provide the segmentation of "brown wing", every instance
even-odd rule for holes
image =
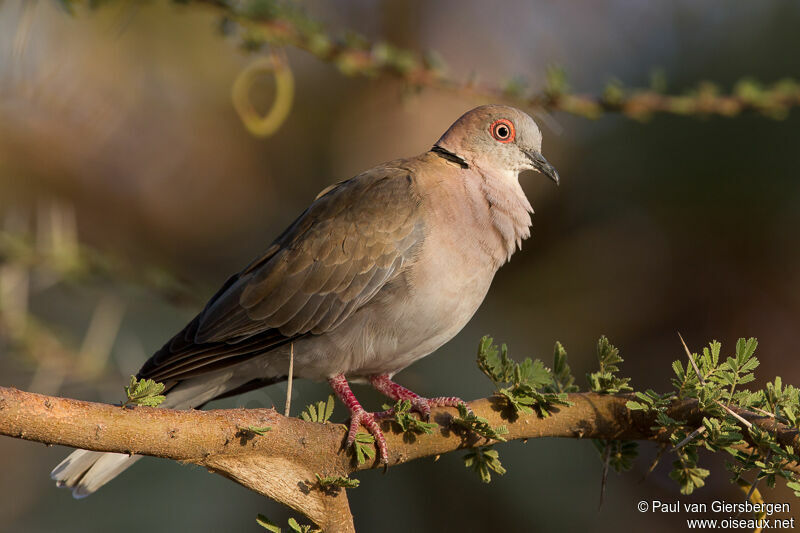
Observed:
[[[227,282],[193,321],[144,364],[138,376],[159,380],[178,380],[241,362],[246,359],[269,351],[303,336],[321,334],[336,327],[367,302],[415,256],[424,237],[424,225],[419,213],[419,198],[414,189],[412,173],[408,170],[390,167],[379,167],[323,191],[307,210],[275,241],[265,254]]]

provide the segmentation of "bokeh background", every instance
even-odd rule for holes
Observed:
[[[57,2],[0,2],[0,292],[3,320],[0,343],[0,385],[90,400],[119,402],[127,376],[194,314],[227,276],[250,262],[326,185],[384,161],[425,151],[458,115],[482,101],[431,89],[411,93],[390,79],[349,78],[303,51],[286,49],[296,80],[295,102],[288,120],[274,136],[261,140],[247,133],[231,104],[231,84],[253,58],[220,32],[212,11],[157,2],[121,2],[70,16]],[[603,333],[622,349],[624,371],[637,389],[668,389],[671,361],[682,356],[678,330],[694,350],[717,338],[728,353],[739,336],[759,337],[760,377],[800,383],[800,250],[797,231],[800,226],[800,116],[795,110],[781,121],[753,115],[728,118],[657,116],[644,123],[611,114],[594,121],[556,112],[542,118],[545,154],[563,176],[560,189],[535,174],[521,176],[535,210],[533,236],[498,275],[482,308],[455,340],[400,374],[399,382],[425,395],[487,396],[492,388],[473,363],[478,338],[487,333],[508,344],[514,357],[537,356],[549,361],[555,340],[564,342],[577,377],[593,369],[595,340]],[[611,77],[630,85],[647,85],[654,68],[664,73],[670,93],[709,79],[728,87],[746,75],[768,82],[800,74],[800,4],[778,0],[753,3],[618,0],[553,2],[351,0],[332,3],[307,0],[304,8],[337,34],[350,30],[420,52],[432,48],[446,59],[452,76],[500,85],[515,75],[541,87],[548,65],[562,65],[573,87],[597,95]],[[499,446],[507,474],[484,486],[457,453],[380,472],[364,472],[350,498],[358,531],[674,531],[690,516],[638,514],[638,500],[731,501],[742,497],[717,459],[703,459],[714,470],[704,489],[682,498],[668,475],[670,458],[644,479],[656,449],[645,443],[633,472],[610,476],[604,504],[598,509],[602,463],[589,442],[532,440]],[[0,530],[14,532],[172,531],[259,531],[254,518],[259,512],[284,525],[289,513],[282,507],[205,470],[147,458],[87,500],[77,501],[51,483],[48,472],[69,450],[0,437]],[[283,406],[286,386],[276,386],[222,402],[216,406]],[[298,381],[294,389],[294,411],[329,394],[326,385]],[[265,77],[252,93],[257,105],[268,108],[273,84]],[[789,501],[800,519],[800,503],[785,489],[764,492],[769,501]],[[382,400],[369,389],[356,390],[365,405],[377,408]],[[339,404],[333,418],[343,422],[346,410]]]

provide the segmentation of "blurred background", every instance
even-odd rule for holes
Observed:
[[[72,16],[56,2],[0,1],[0,385],[88,400],[120,402],[128,376],[196,312],[228,275],[248,264],[327,185],[384,161],[425,152],[454,119],[483,100],[436,90],[409,91],[393,79],[350,77],[301,50],[285,49],[295,80],[294,106],[275,135],[262,140],[248,133],[230,102],[233,80],[256,56],[244,53],[237,40],[220,34],[218,14],[209,9],[158,2],[115,2],[94,12],[78,6]],[[668,390],[671,361],[682,357],[678,330],[694,351],[716,338],[729,355],[738,336],[757,336],[760,383],[779,374],[789,383],[800,383],[800,246],[799,116],[797,110],[780,120],[749,114],[733,118],[657,116],[644,123],[614,114],[591,120],[557,112],[541,117],[545,155],[563,177],[559,189],[537,174],[520,178],[535,210],[533,236],[498,274],[485,302],[466,329],[442,349],[398,375],[399,382],[426,396],[457,395],[470,400],[491,394],[491,384],[476,368],[474,355],[480,335],[491,334],[519,359],[532,355],[550,362],[554,341],[562,341],[578,378],[594,368],[596,339],[603,333],[620,348],[635,389]],[[500,86],[515,75],[540,88],[549,65],[561,65],[575,89],[598,95],[612,77],[631,85],[647,85],[654,69],[662,71],[671,94],[710,79],[726,88],[747,75],[768,83],[800,73],[800,4],[778,0],[757,2],[508,1],[499,6],[478,0],[422,1],[303,1],[302,7],[336,34],[352,31],[422,53],[430,48],[446,59],[451,76]],[[363,484],[348,492],[358,531],[617,531],[621,527],[672,532],[692,516],[638,514],[638,500],[729,501],[743,497],[715,458],[700,460],[714,470],[705,487],[685,498],[668,476],[670,457],[644,479],[657,448],[646,443],[632,472],[610,476],[603,506],[598,509],[602,465],[592,444],[578,441],[532,440],[498,447],[507,474],[486,485],[464,467],[460,453],[357,476]],[[51,483],[49,471],[69,450],[0,437],[0,530],[14,532],[82,531],[204,531],[262,531],[254,519],[259,512],[284,525],[288,510],[203,469],[147,458],[87,500],[77,501]],[[217,403],[213,406],[284,406],[285,384]],[[330,394],[326,385],[300,381],[294,384],[293,412]],[[257,81],[251,95],[257,109],[267,109],[275,94],[271,79]],[[800,503],[784,487],[771,492],[762,486],[767,501],[792,502],[793,515],[800,518]],[[383,400],[363,386],[355,390],[367,408],[378,408]],[[343,422],[347,411],[338,404],[333,420]]]

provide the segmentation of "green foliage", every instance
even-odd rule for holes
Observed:
[[[760,364],[754,354],[757,344],[756,338],[737,340],[735,355],[720,363],[721,344],[717,341],[713,341],[699,354],[691,354],[690,363],[686,367],[679,361],[673,362],[673,372],[675,376],[672,381],[677,397],[681,399],[693,398],[698,400],[700,408],[724,416],[724,409],[733,402],[743,407],[755,400],[750,391],[737,391],[737,387],[755,380],[753,370]]]
[[[729,418],[703,417],[704,437],[701,442],[704,447],[710,451],[714,452],[724,450],[734,452],[733,446],[743,444],[743,437],[739,425],[735,423]]]
[[[676,451],[677,459],[672,463],[673,468],[669,475],[670,478],[679,483],[681,494],[687,495],[691,494],[697,488],[704,486],[705,480],[709,475],[711,471],[697,467],[698,458],[696,446],[685,446]]]
[[[500,475],[506,474],[506,470],[502,465],[499,459],[499,453],[490,446],[477,448],[463,457],[465,467],[473,469],[480,477],[482,482],[487,483],[491,483],[491,470]]]
[[[246,427],[240,427],[239,430],[245,432],[260,436],[263,436],[272,429],[268,426],[258,427],[260,426],[248,426]]]
[[[598,340],[597,347],[597,356],[600,370],[586,375],[589,382],[590,390],[597,393],[606,394],[616,394],[627,391],[633,390],[628,384],[631,378],[621,378],[616,375],[619,371],[618,365],[624,361],[619,354],[619,350],[609,342],[604,335]]]
[[[411,410],[412,404],[410,400],[401,400],[396,402],[393,408],[394,420],[400,427],[403,433],[432,434],[439,424],[431,422],[425,422],[416,417],[411,414]],[[389,409],[389,406],[384,405],[384,409]]]
[[[371,460],[375,457],[375,449],[374,447],[375,439],[371,434],[362,432],[357,432],[353,444],[353,448],[357,462],[360,465],[365,463],[368,459]]]
[[[579,392],[579,388],[575,383],[575,379],[567,362],[567,353],[561,343],[557,341],[554,347],[554,359],[552,371],[551,370],[552,383],[543,387],[544,392],[561,393]]]
[[[725,467],[732,475],[732,481],[742,483],[742,476],[753,471],[756,480],[765,479],[770,487],[774,486],[777,478],[784,478],[792,490],[800,490],[800,482],[795,474],[785,467],[800,460],[792,446],[781,446],[773,433],[759,428],[744,420],[739,413],[752,413],[771,416],[790,427],[797,428],[797,415],[800,411],[800,390],[790,385],[784,385],[778,376],[762,390],[750,391],[741,387],[755,380],[754,371],[760,364],[755,354],[757,340],[740,338],[736,343],[734,355],[722,359],[722,344],[714,340],[698,354],[688,354],[688,364],[676,360],[673,364],[672,392],[660,395],[649,390],[644,393],[637,392],[634,399],[627,402],[627,407],[632,410],[643,410],[655,415],[654,430],[667,432],[676,456],[670,477],[679,483],[682,494],[691,494],[694,490],[703,486],[710,472],[698,466],[698,449],[703,448],[712,452],[724,451],[733,459]],[[702,420],[702,426],[695,428],[687,427],[685,421],[675,420],[667,412],[674,401],[696,399],[700,409],[707,414]],[[749,443],[756,447],[749,453],[741,450]]]
[[[346,476],[329,476],[323,477],[318,474],[315,474],[319,485],[323,488],[335,487],[344,488],[356,488],[360,485],[360,481],[357,479],[353,479]]]
[[[627,471],[633,467],[633,463],[638,455],[638,443],[633,441],[592,439],[592,441],[603,461],[607,457],[609,462],[609,466],[619,473]]]
[[[293,518],[289,518],[287,522],[291,530],[296,533],[323,533],[321,529],[316,528],[310,525],[301,525]]]
[[[570,93],[570,88],[566,73],[563,67],[556,65],[550,65],[546,71],[546,83],[544,92],[549,98],[554,99],[559,97],[566,93]]]
[[[293,518],[289,518],[288,525],[291,531],[297,533],[322,533],[322,530],[309,525],[301,525]],[[281,533],[282,529],[263,515],[259,514],[257,517],[257,523],[264,528],[272,533]]]
[[[789,489],[793,490],[796,497],[800,497],[800,482],[794,481],[790,481],[786,483],[786,484]]]
[[[459,416],[451,419],[451,425],[456,426],[463,429],[477,434],[483,437],[504,442],[505,438],[501,435],[508,433],[508,429],[504,426],[500,426],[493,428],[487,419],[479,416],[467,408],[463,403],[458,406]]]
[[[566,362],[566,350],[557,342],[554,353],[554,362],[555,374],[540,361],[527,358],[520,364],[510,358],[505,343],[498,349],[491,337],[485,336],[480,340],[477,359],[479,368],[491,379],[497,389],[497,393],[517,413],[531,414],[535,412],[544,417],[549,416],[552,405],[572,405],[567,399],[567,392],[575,391],[574,379]]]
[[[758,367],[759,363],[758,359],[753,356],[758,343],[754,337],[747,340],[740,338],[737,342],[736,346],[735,357],[730,357],[722,364],[720,364],[715,373],[710,377],[712,382],[728,388],[727,399],[728,404],[733,398],[736,387],[751,382],[755,379],[753,371]],[[720,348],[719,343],[716,343],[718,352]]]
[[[625,404],[629,410],[664,410],[671,405],[673,396],[671,393],[662,395],[655,393],[652,389],[648,389],[643,393],[638,391],[633,393],[638,401],[630,400]]]
[[[521,98],[527,91],[527,83],[524,77],[518,76],[513,76],[511,79],[507,80],[505,84],[502,88],[504,94],[510,98]]]
[[[800,404],[800,389],[790,385],[783,386],[781,378],[778,375],[773,382],[768,382],[764,391],[760,396],[752,397],[748,396],[747,399],[761,408],[771,413],[781,420],[785,423],[795,428],[798,428],[798,411]]]
[[[273,533],[281,533],[282,529],[267,518],[267,517],[261,514],[257,514],[257,523],[265,529]]]
[[[609,107],[616,107],[622,104],[625,98],[625,89],[620,80],[614,78],[609,80],[603,90],[602,99]]]
[[[161,404],[166,398],[162,393],[165,388],[164,384],[148,379],[137,380],[135,376],[131,375],[130,384],[125,388],[127,399],[122,405],[123,407],[132,404],[143,406],[155,407]]]
[[[307,422],[322,423],[327,423],[333,414],[334,406],[334,396],[330,394],[326,402],[320,401],[315,404],[309,404],[301,414],[301,418]]]

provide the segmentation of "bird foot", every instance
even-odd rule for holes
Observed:
[[[338,398],[346,405],[351,415],[347,441],[347,447],[353,446],[359,429],[362,426],[374,437],[379,456],[379,460],[384,466],[388,465],[388,449],[384,434],[378,421],[394,417],[395,409],[391,408],[382,412],[372,413],[366,411],[360,404],[353,393],[343,375],[339,374],[328,379],[330,384]],[[411,409],[419,413],[422,419],[429,420],[432,408],[441,407],[456,407],[466,402],[457,397],[447,397],[425,398],[391,381],[387,374],[370,377],[371,384],[380,392],[396,401],[407,400],[411,401]]]
[[[412,397],[400,398],[396,398],[396,401],[407,400],[411,401],[411,411],[417,412],[423,420],[430,420],[431,408],[442,407],[457,407],[462,404],[466,405],[465,401],[457,397],[446,397],[426,398],[419,396]],[[379,419],[393,418],[395,414],[395,409],[391,408],[373,415]]]
[[[430,416],[431,409],[437,407],[456,407],[462,404],[466,405],[465,401],[457,397],[446,397],[424,398],[394,382],[385,374],[370,377],[370,381],[374,388],[386,396],[396,401],[407,400],[411,401],[411,409],[419,413],[423,419],[428,420]],[[386,418],[394,416],[394,408],[375,414],[380,418]]]
[[[374,437],[379,454],[379,460],[381,464],[388,465],[388,447],[383,432],[378,423],[380,413],[370,413],[363,409],[351,411],[351,417],[347,442],[348,447],[353,446],[359,428],[362,426]]]
[[[347,407],[350,412],[351,417],[347,441],[347,447],[353,446],[359,427],[363,426],[370,434],[374,437],[379,456],[379,462],[385,466],[388,465],[388,447],[383,432],[378,423],[380,413],[374,414],[366,411],[360,404],[353,393],[343,375],[340,374],[329,379],[329,383],[338,397]]]

